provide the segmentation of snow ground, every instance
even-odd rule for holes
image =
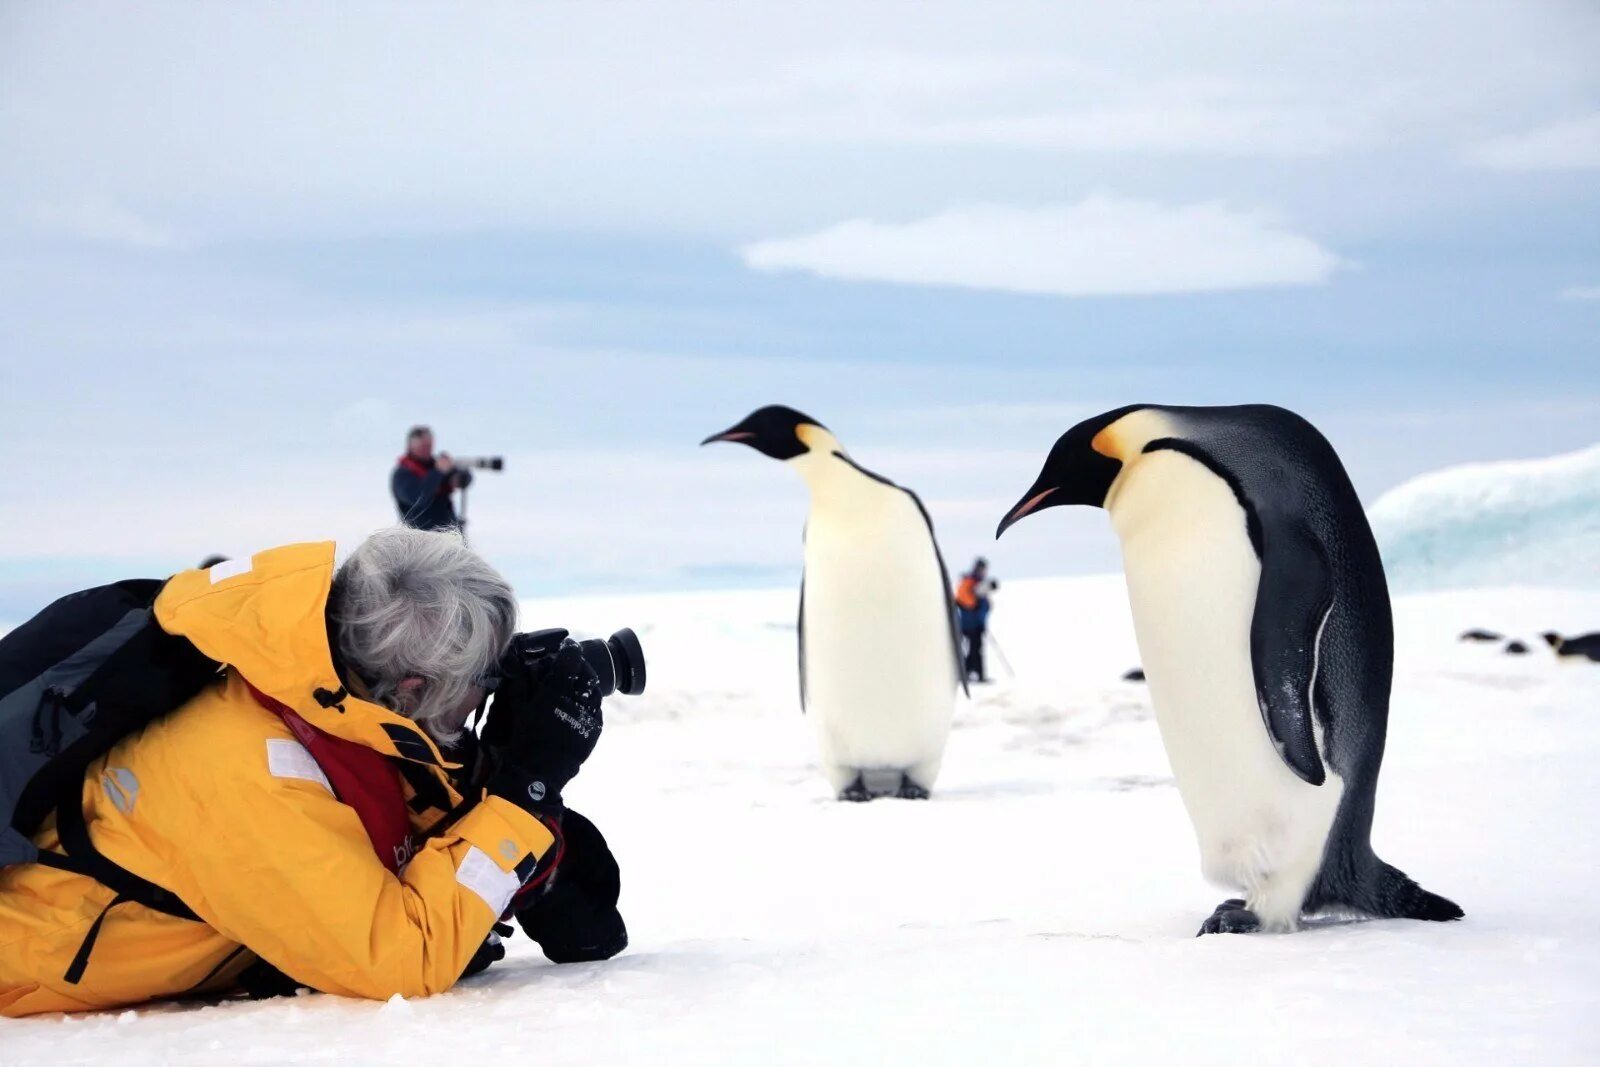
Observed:
[[[1192,936],[1223,891],[1206,886],[1142,687],[1117,680],[1137,659],[1120,576],[1007,583],[996,606],[996,633],[1018,674],[962,703],[935,799],[843,805],[829,799],[795,693],[793,591],[574,599],[526,605],[524,626],[637,627],[650,657],[650,692],[609,702],[607,734],[568,796],[605,830],[622,864],[631,949],[606,964],[553,967],[519,933],[507,960],[442,997],[377,1004],[319,996],[255,1003],[165,1005],[90,1016],[0,1021],[0,1063],[240,1063],[682,1064],[1265,1063],[1591,1063],[1600,1061],[1600,927],[1588,897],[1600,856],[1600,791],[1591,761],[1600,753],[1600,667],[1559,664],[1540,645],[1526,658],[1454,641],[1459,630],[1478,625],[1534,639],[1540,629],[1591,630],[1600,624],[1600,594],[1512,589],[1414,595],[1397,601],[1397,684],[1375,834],[1379,854],[1467,909],[1464,923],[1324,922],[1295,935]]]

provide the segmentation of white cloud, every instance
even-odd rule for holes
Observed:
[[[88,197],[70,201],[37,203],[25,212],[25,219],[37,227],[90,242],[156,249],[181,247],[183,243],[174,232],[153,223],[112,201],[101,197]]]
[[[1570,286],[1558,292],[1558,299],[1569,301],[1600,301],[1600,285],[1593,285],[1589,286]]]
[[[1097,194],[1074,204],[1033,207],[982,205],[953,208],[927,218],[902,223],[850,220],[807,235],[756,242],[740,249],[747,266],[763,270],[799,269],[829,278],[948,286],[1070,296],[1128,295],[1215,291],[1323,284],[1342,263],[1336,255],[1260,213],[1239,211],[1217,202],[1174,206]]]
[[[1557,121],[1529,130],[1488,139],[1471,146],[1467,154],[1470,161],[1486,169],[1519,172],[1600,169],[1600,111],[1591,114]]]

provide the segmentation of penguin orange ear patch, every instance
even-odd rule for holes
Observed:
[[[1091,439],[1091,446],[1094,451],[1113,459],[1122,460],[1121,449],[1115,429],[1117,424],[1113,423],[1100,431]]]
[[[810,450],[814,447],[814,443],[813,439],[814,433],[818,428],[812,424],[804,423],[797,425],[794,432],[797,439]]]

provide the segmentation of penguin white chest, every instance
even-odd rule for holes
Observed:
[[[1195,459],[1170,449],[1144,454],[1121,474],[1106,503],[1121,542],[1137,639],[1157,720],[1182,799],[1198,835],[1204,871],[1210,879],[1254,892],[1267,883],[1284,884],[1283,921],[1294,922],[1302,891],[1316,873],[1342,788],[1334,776],[1321,788],[1305,784],[1284,763],[1270,739],[1259,708],[1250,653],[1250,634],[1261,567],[1248,535],[1244,512],[1228,484]]]
[[[807,702],[827,763],[859,768],[930,766],[935,769],[948,734],[956,684],[946,593],[932,536],[915,503],[901,491],[885,487],[883,499],[849,509],[812,511],[806,534],[803,633]]]

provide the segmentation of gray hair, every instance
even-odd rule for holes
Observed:
[[[371,534],[336,571],[328,611],[340,655],[374,702],[398,711],[433,733],[430,723],[459,706],[480,677],[491,673],[514,632],[517,608],[512,587],[495,569],[468,548],[457,531],[425,531],[396,526]],[[424,679],[421,689],[402,690],[399,684],[409,676]]]

